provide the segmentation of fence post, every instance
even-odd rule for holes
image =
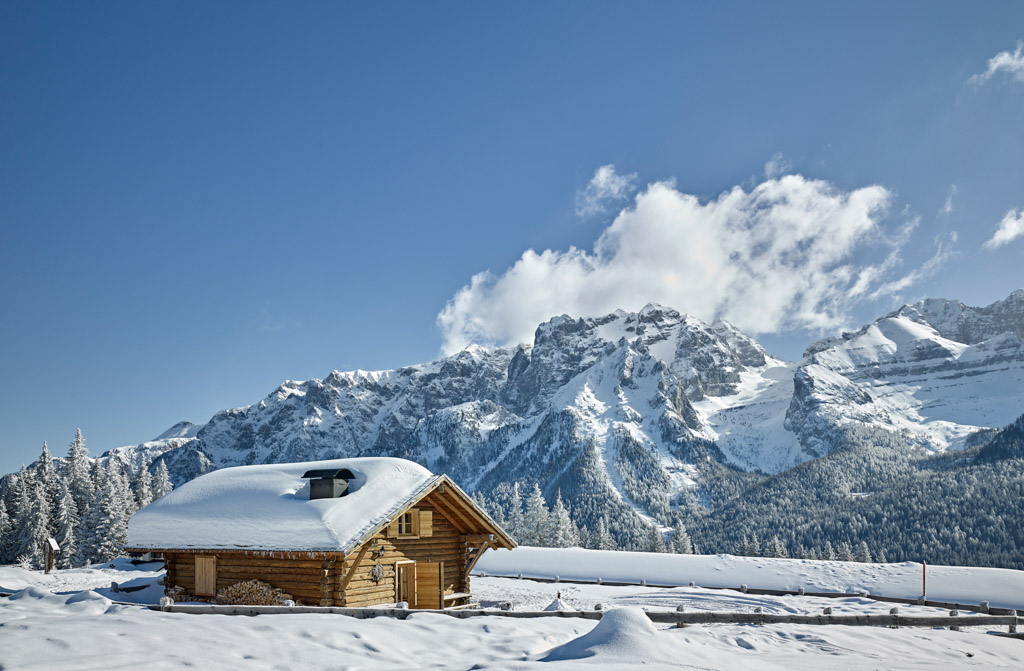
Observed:
[[[926,600],[926,594],[927,596],[926,587],[926,567],[927,569],[926,561],[922,560],[922,601]]]
[[[955,609],[949,611],[949,615],[952,617],[956,617],[959,615],[959,611]],[[960,631],[960,627],[956,625],[948,627],[952,631]]]

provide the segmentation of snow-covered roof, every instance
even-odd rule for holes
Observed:
[[[210,549],[349,552],[366,536],[442,479],[416,463],[398,458],[352,458],[299,463],[241,466],[214,471],[187,483],[137,512],[130,521],[126,546],[133,549]],[[339,498],[309,500],[309,482],[301,477],[307,470],[348,468],[355,476],[346,495]]]

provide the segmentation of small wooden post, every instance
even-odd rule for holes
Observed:
[[[926,562],[922,560],[922,599],[926,600],[926,594],[927,596],[926,587]]]
[[[45,573],[48,574],[53,570],[56,554],[61,549],[53,537],[48,537],[43,545],[45,568]]]

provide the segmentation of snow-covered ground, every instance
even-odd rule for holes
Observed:
[[[650,623],[638,608],[749,612],[758,607],[769,613],[814,613],[829,605],[837,613],[885,613],[892,606],[861,598],[831,599],[794,596],[774,597],[692,587],[668,588],[542,583],[527,579],[473,577],[473,593],[485,607],[510,600],[515,610],[541,610],[559,598],[568,608],[591,610],[599,602],[609,613],[600,622],[569,617],[529,618],[478,617],[462,619],[422,612],[403,620],[380,618],[362,620],[329,614],[262,615],[254,617],[168,613],[112,603],[105,595],[121,600],[151,601],[159,597],[159,565],[117,562],[47,575],[0,566],[0,591],[20,590],[13,597],[0,599],[0,666],[4,669],[169,669],[192,668],[286,669],[458,668],[465,669],[603,668],[618,669],[638,663],[654,669],[795,669],[884,668],[889,669],[1024,668],[1024,641],[992,636],[980,630],[953,632],[943,629],[889,629],[872,627],[713,625],[677,629]],[[151,584],[141,592],[109,593],[111,581],[124,585]],[[901,614],[938,614],[946,611],[917,606],[900,606]],[[738,558],[738,565],[749,564],[749,575],[759,575],[758,560]],[[651,555],[632,558],[643,564]]]
[[[749,557],[726,555],[686,555],[526,547],[511,550],[488,551],[475,566],[475,573],[575,580],[601,580],[615,582],[646,582],[663,585],[687,585],[691,582],[704,587],[741,587],[783,590],[803,589],[814,592],[867,593],[891,597],[916,598],[922,595],[922,564],[909,562],[886,564]],[[992,606],[1024,610],[1024,571],[992,568],[929,565],[927,569],[927,595],[930,600],[972,604],[988,601]]]

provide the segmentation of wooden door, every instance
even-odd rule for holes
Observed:
[[[217,582],[216,561],[216,556],[196,556],[195,561],[195,594],[210,596],[216,595],[217,590],[216,586]]]
[[[418,562],[416,571],[417,583],[417,601],[416,608],[427,609],[441,609],[443,602],[443,562]]]
[[[406,601],[412,609],[416,607],[416,563],[409,561],[396,563],[396,603]]]

